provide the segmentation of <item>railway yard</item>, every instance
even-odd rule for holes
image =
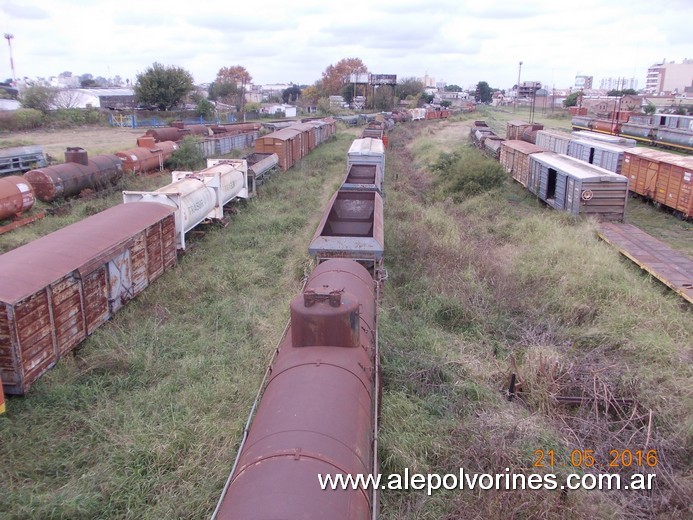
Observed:
[[[553,210],[509,176],[494,190],[460,199],[443,190],[433,166],[444,153],[479,154],[468,138],[476,115],[399,123],[390,130],[384,179],[384,267],[387,271],[377,315],[382,373],[378,461],[381,474],[474,472],[479,473],[582,473],[657,474],[654,490],[435,491],[390,490],[380,493],[379,519],[536,518],[688,518],[692,512],[693,400],[691,393],[693,328],[691,305],[598,238],[598,222]],[[347,153],[362,129],[341,127],[334,137],[259,188],[257,197],[236,207],[226,226],[207,226],[169,269],[34,384],[26,396],[7,398],[7,412],[0,416],[0,515],[4,518],[210,518],[235,460],[254,398],[289,317],[289,304],[315,266],[308,247],[329,203],[345,176]],[[150,190],[171,182],[167,172],[144,176],[126,176],[112,193],[90,200],[75,199],[64,212],[0,236],[0,251],[6,252],[123,201],[121,190]],[[691,224],[636,199],[630,199],[625,218],[685,254],[692,254]],[[91,155],[125,149],[141,131],[103,130],[92,142],[52,134],[55,147],[85,146]],[[482,115],[497,132],[504,128],[509,115],[491,111]],[[624,464],[623,453],[654,452],[657,458]],[[555,453],[555,466],[538,465],[537,453]],[[575,454],[594,456],[594,465],[574,464]],[[566,121],[545,119],[545,125],[569,126]],[[109,132],[119,132],[109,147]]]

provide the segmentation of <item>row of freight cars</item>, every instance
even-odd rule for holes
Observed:
[[[207,169],[196,172],[172,172],[172,183],[152,192],[123,192],[124,203],[111,208],[24,245],[0,256],[0,376],[7,394],[25,394],[36,380],[128,302],[176,264],[178,251],[186,247],[185,233],[201,221],[223,218],[223,206],[233,201],[254,197],[254,188],[259,182],[257,172],[279,164],[279,157],[273,154],[255,153],[261,160],[249,169],[245,160],[211,160]]]
[[[377,444],[381,383],[378,343],[378,302],[384,276],[382,267],[384,251],[382,190],[385,158],[382,140],[369,137],[355,140],[347,153],[347,171],[340,189],[332,197],[309,246],[309,251],[318,264],[308,279],[304,290],[290,302],[290,322],[267,371],[267,380],[259,393],[262,399],[254,404],[235,462],[211,520],[228,520],[240,518],[377,518],[378,489],[339,489],[326,492],[317,485],[316,476],[331,474],[370,475],[378,472]],[[375,174],[359,178],[361,182],[353,183],[355,172],[368,170]]]
[[[644,115],[623,111],[615,112],[611,118],[603,118],[577,115],[572,118],[571,122],[573,130],[585,130],[626,137],[653,146],[662,146],[693,153],[693,115],[662,114]]]
[[[78,147],[67,147],[64,164],[48,165],[41,147],[32,147],[41,150],[42,159],[34,162],[21,161],[13,166],[25,172],[23,176],[11,175],[0,178],[0,221],[22,215],[32,208],[37,198],[44,202],[52,202],[58,199],[76,196],[85,191],[97,191],[114,187],[126,172],[140,174],[163,169],[164,164],[179,147],[178,142],[188,135],[205,136],[197,144],[205,157],[229,154],[231,150],[251,147],[258,135],[259,123],[208,127],[201,125],[172,127],[147,130],[146,134],[138,138],[136,147],[109,154],[103,154],[89,157],[85,149]],[[18,157],[12,148],[9,154]]]
[[[627,137],[584,131],[576,131],[571,134],[558,131],[544,130],[538,125],[516,122],[507,123],[507,141],[497,136],[482,122],[478,122],[477,130],[473,130],[473,141],[500,160],[507,171],[522,184],[532,191],[533,181],[529,178],[531,172],[529,156],[546,151],[573,158],[579,161],[574,169],[593,175],[603,175],[606,183],[608,177],[604,172],[618,175],[628,180],[628,189],[634,193],[668,208],[685,219],[693,216],[693,157],[680,155],[656,149],[636,147],[636,141]],[[623,182],[618,179],[611,179],[612,183]]]

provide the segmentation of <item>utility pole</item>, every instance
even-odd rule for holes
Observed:
[[[520,86],[521,68],[523,63],[521,60],[519,63],[518,76],[516,93],[515,100],[514,110],[516,113],[517,109]]]
[[[4,36],[6,40],[7,38],[9,48],[10,56],[10,61],[12,73],[12,79],[16,86],[16,76],[13,59],[11,41],[14,37],[14,35],[13,34],[5,33]]]

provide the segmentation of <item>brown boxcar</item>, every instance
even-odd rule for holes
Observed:
[[[506,140],[521,140],[524,130],[532,131],[536,131],[541,130],[545,127],[543,124],[538,124],[530,123],[523,121],[516,120],[512,121],[508,121],[506,124]]]
[[[687,218],[693,216],[693,198],[691,193],[693,186],[693,157],[687,157],[671,154],[670,158],[660,164],[659,173],[657,177],[656,190],[654,200],[680,213]]]
[[[254,151],[257,153],[276,153],[279,158],[279,166],[282,171],[286,171],[294,165],[296,161],[300,159],[301,140],[301,131],[290,128],[284,128],[258,138],[255,142]]]
[[[176,263],[174,208],[155,203],[136,203],[116,206],[45,236],[0,256],[0,372],[6,394],[24,394],[37,379],[125,304]]]
[[[683,214],[687,218],[693,215],[693,158],[658,150],[635,148],[630,148],[625,153],[622,174],[629,178],[631,191],[664,205]]]
[[[500,162],[506,172],[510,173],[514,179],[524,186],[527,186],[530,165],[529,156],[534,153],[539,153],[544,151],[539,147],[523,140],[510,140],[501,143],[500,154]]]

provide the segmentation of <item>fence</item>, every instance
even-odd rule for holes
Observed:
[[[226,124],[236,122],[236,114],[228,112],[215,114],[214,116],[206,118],[195,113],[165,112],[159,112],[140,111],[129,114],[123,113],[110,113],[109,120],[110,126],[114,127],[137,128],[145,127],[150,128],[165,127],[170,126],[172,121],[181,121],[185,124]]]

